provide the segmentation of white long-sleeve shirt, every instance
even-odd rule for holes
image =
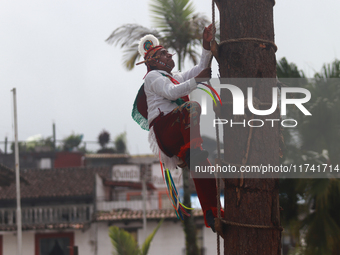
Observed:
[[[181,72],[173,74],[173,75],[161,70],[154,70],[148,73],[145,78],[144,86],[144,90],[147,97],[148,113],[148,123],[150,124],[154,118],[156,118],[160,113],[160,111],[166,114],[170,112],[178,106],[174,101],[179,98],[187,95],[194,90],[198,86],[194,78],[203,70],[208,67],[209,61],[211,55],[210,51],[203,49],[201,57],[199,64],[195,66],[191,69],[185,72]],[[162,73],[170,76],[177,80],[180,84],[174,85],[168,77],[162,75]]]

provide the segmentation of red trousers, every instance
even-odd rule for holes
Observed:
[[[186,155],[187,149],[201,147],[202,141],[200,134],[200,116],[201,110],[200,105],[196,102],[188,101],[174,109],[174,110],[166,115],[159,114],[161,115],[153,122],[154,130],[157,140],[159,146],[164,153],[170,157],[176,155],[184,161]],[[217,215],[217,201],[216,182],[215,178],[193,178],[197,194],[204,214],[204,219],[207,210],[211,210],[216,218]],[[211,164],[207,158],[205,161],[200,164],[203,166],[210,166]]]

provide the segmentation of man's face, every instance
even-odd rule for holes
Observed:
[[[158,50],[155,55],[154,57],[158,57],[154,63],[152,63],[152,67],[153,66],[158,70],[162,70],[166,71],[170,73],[173,68],[174,68],[175,64],[172,58],[172,54],[168,53],[169,52],[165,49],[163,48],[159,50]]]

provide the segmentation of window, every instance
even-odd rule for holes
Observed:
[[[74,233],[43,233],[39,234],[36,234],[35,239],[35,255],[74,255],[73,249],[74,245]]]
[[[159,209],[172,209],[173,207],[171,202],[168,196],[168,195],[167,191],[163,190],[165,191],[159,191],[158,194],[158,205]]]
[[[138,192],[140,191],[136,192],[127,192],[126,197],[127,201],[141,201],[142,199],[142,192]]]
[[[52,167],[52,162],[50,158],[41,158],[38,164],[39,169],[51,169]]]

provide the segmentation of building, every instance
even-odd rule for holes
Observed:
[[[21,193],[23,236],[23,255],[48,255],[52,254],[65,255],[97,255],[112,254],[113,248],[108,233],[109,227],[115,225],[128,231],[136,237],[139,244],[143,243],[145,236],[151,233],[161,218],[166,218],[156,235],[149,250],[149,255],[158,254],[184,254],[185,244],[181,222],[178,220],[167,196],[166,189],[157,159],[151,156],[130,156],[122,159],[115,159],[116,164],[104,166],[99,166],[97,157],[95,166],[71,168],[39,169],[21,169],[21,176],[28,182],[21,185]],[[11,255],[16,253],[16,216],[15,184],[2,188],[0,194],[0,255]],[[198,229],[198,236],[199,244],[204,254],[216,254],[216,235],[209,229],[204,227],[202,210],[194,210],[195,219]],[[173,177],[179,189],[181,185],[180,170],[173,172]],[[146,234],[143,229],[143,204],[145,204],[147,224]],[[143,185],[144,175],[146,180],[145,184],[146,196],[143,197]],[[90,162],[86,157],[84,162]]]
[[[11,183],[15,183],[15,173],[13,170],[6,166],[0,163],[0,188],[3,187],[11,185]],[[27,183],[25,179],[21,178],[21,182],[23,182]]]

